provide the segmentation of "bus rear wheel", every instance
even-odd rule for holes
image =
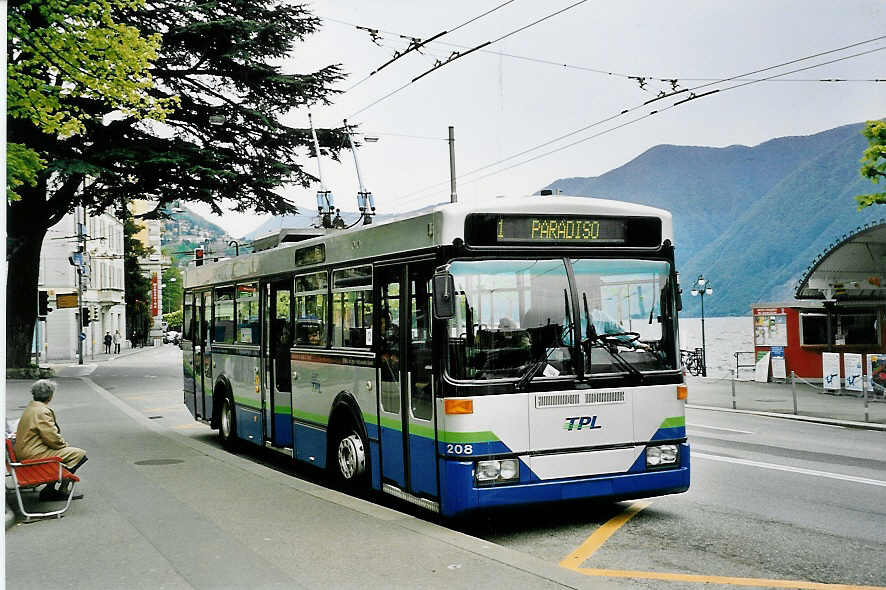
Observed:
[[[359,488],[365,485],[367,470],[366,446],[361,436],[352,428],[340,430],[336,439],[333,459],[335,473],[340,484],[347,488]]]
[[[237,435],[236,430],[236,419],[232,400],[230,396],[225,396],[222,402],[222,406],[220,410],[219,431],[219,437],[224,448],[233,451],[236,446]]]

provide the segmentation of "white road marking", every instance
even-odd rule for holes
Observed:
[[[701,428],[720,431],[730,432],[742,434],[753,434],[753,432],[722,427],[711,426],[698,424],[687,423],[686,424],[687,427],[697,428]]]
[[[754,461],[743,459],[706,454],[707,453],[692,452],[692,458],[699,458],[754,467],[790,472],[807,475],[870,485],[882,487],[886,487],[886,481],[872,479],[797,467]]]

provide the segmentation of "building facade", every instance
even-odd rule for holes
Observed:
[[[140,258],[138,262],[142,272],[150,281],[151,287],[147,304],[152,317],[150,330],[145,345],[162,345],[163,334],[162,315],[162,280],[163,258],[161,253],[163,224],[157,220],[137,220],[142,229],[134,237],[146,247],[152,249],[152,253],[145,258]],[[146,213],[154,208],[155,203],[143,200],[133,200],[132,205],[132,214],[139,215]]]
[[[78,360],[78,342],[82,337],[84,362],[105,351],[103,340],[105,333],[113,335],[118,329],[123,339],[126,335],[126,319],[124,293],[123,223],[108,212],[91,217],[78,207],[50,229],[44,239],[41,254],[38,290],[47,292],[48,307],[53,310],[38,321],[35,336],[35,347],[41,361]],[[82,290],[82,308],[89,310],[90,324],[82,327],[80,308],[77,304],[78,281]],[[123,341],[120,348],[127,347],[128,343]]]

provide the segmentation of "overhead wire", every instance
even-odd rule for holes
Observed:
[[[352,113],[348,118],[351,118],[367,110],[406,88],[420,79],[458,59],[477,51],[484,47],[497,43],[511,36],[516,34],[589,1],[590,0],[579,0],[563,8],[507,33],[491,41],[487,41],[476,46],[464,52],[455,52],[445,61],[437,64],[427,71],[414,78],[405,84],[368,105]]]
[[[529,163],[535,160],[558,152],[578,144],[611,132],[649,117],[671,109],[681,104],[719,92],[723,92],[758,83],[784,76],[884,50],[886,46],[799,68],[760,79],[749,80],[722,89],[718,89],[693,96],[693,91],[711,86],[711,84],[703,84],[687,90],[691,95],[687,98],[617,126],[541,154],[466,182],[471,183]],[[647,101],[642,104],[631,107],[572,131],[492,163],[471,170],[455,177],[459,180],[540,149],[648,106],[651,101]],[[886,38],[884,36],[792,60],[750,72],[722,79],[720,82],[739,81],[743,77],[808,60]],[[399,204],[423,198],[415,196],[449,183],[449,179],[403,195],[396,199]],[[686,91],[672,93],[665,98],[669,98]]]

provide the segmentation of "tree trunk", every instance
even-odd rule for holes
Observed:
[[[43,241],[48,229],[46,222],[48,216],[45,203],[45,185],[35,187],[24,187],[20,192],[22,199],[8,205],[7,230],[7,248],[8,270],[6,300],[7,336],[7,367],[24,367],[30,365],[34,330],[37,313],[37,297],[40,256]]]

